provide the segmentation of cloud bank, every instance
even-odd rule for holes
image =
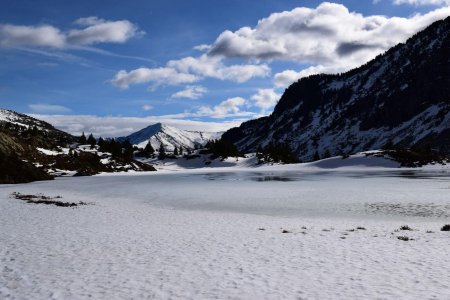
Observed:
[[[225,131],[229,128],[239,126],[243,120],[235,120],[219,122],[206,122],[191,120],[184,120],[175,116],[160,116],[138,117],[101,116],[87,115],[58,115],[36,114],[30,114],[34,117],[49,122],[57,128],[75,135],[81,135],[82,132],[88,133],[92,133],[97,137],[114,137],[125,136],[148,126],[159,122],[180,128],[185,130],[214,132]]]
[[[163,85],[176,85],[197,82],[204,78],[213,78],[221,80],[226,80],[241,83],[245,82],[255,77],[267,77],[270,73],[270,67],[266,64],[246,64],[226,66],[219,58],[212,57],[205,55],[198,57],[186,57],[179,60],[172,60],[168,62],[165,67],[153,68],[147,68],[143,67],[129,71],[124,70],[120,70],[111,81],[112,84],[121,88],[125,89],[132,85],[146,83],[150,83],[153,87]]]
[[[127,20],[112,21],[108,20],[100,19],[96,17],[89,17],[76,20],[74,24],[79,27],[67,31],[63,31],[51,25],[46,24],[42,25],[28,26],[8,24],[0,24],[0,47],[6,48],[23,47],[44,47],[61,49],[66,48],[88,46],[100,43],[124,43],[134,37],[144,34],[136,25]]]
[[[404,42],[409,37],[434,22],[450,15],[450,7],[445,7],[434,10],[426,14],[417,14],[407,18],[379,16],[365,16],[359,13],[351,12],[342,4],[325,2],[314,8],[299,7],[292,10],[272,14],[266,18],[260,19],[255,27],[243,27],[235,31],[227,30],[220,34],[210,48],[207,56],[226,58],[239,58],[249,60],[271,61],[278,60],[295,62],[310,65],[306,69],[298,71],[288,70],[275,74],[274,79],[276,86],[285,86],[301,77],[322,72],[327,73],[342,72],[361,65],[400,42]],[[435,0],[396,0],[397,4],[405,3],[420,4],[431,3],[435,4],[447,2]]]

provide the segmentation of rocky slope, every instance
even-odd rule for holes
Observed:
[[[242,152],[255,151],[258,146],[264,146],[270,143],[288,143],[301,160],[312,160],[316,153],[321,157],[328,155],[348,154],[385,147],[429,149],[449,153],[450,149],[450,17],[435,23],[412,37],[404,44],[398,45],[359,68],[337,75],[317,75],[304,78],[293,84],[286,90],[270,116],[246,122],[224,133],[223,137],[235,143]]]
[[[94,147],[78,145],[78,138],[57,129],[47,123],[13,111],[0,109],[0,183],[19,183],[51,179],[55,176],[66,175],[93,175],[102,172],[112,172],[133,170],[138,171],[150,171],[155,169],[150,166],[134,160],[126,160],[119,157],[114,157],[109,153],[101,153]]]

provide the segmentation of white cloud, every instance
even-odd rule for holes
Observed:
[[[124,70],[119,71],[111,81],[113,85],[123,88],[128,88],[130,85],[144,83],[152,83],[156,86],[161,85],[175,85],[185,83],[193,83],[205,77],[215,78],[221,80],[227,80],[242,83],[254,77],[267,77],[270,73],[270,68],[264,64],[236,65],[226,66],[222,63],[220,58],[210,57],[203,55],[197,58],[191,57],[186,57],[179,60],[172,60],[167,63],[165,67],[155,68],[139,68],[128,72]]]
[[[138,36],[143,34],[136,25],[127,20],[111,21],[100,19],[96,17],[79,18],[75,23],[83,28],[78,29],[74,29],[64,32],[57,28],[51,25],[45,25],[28,26],[8,24],[0,24],[0,47],[38,47],[59,48],[57,49],[92,45],[98,43],[123,43],[133,37]]]
[[[251,97],[251,101],[252,100],[254,105],[262,109],[263,113],[267,111],[267,109],[272,108],[277,102],[280,99],[281,95],[277,93],[272,89],[259,89],[257,93]]]
[[[210,50],[211,46],[206,44],[200,44],[202,45],[198,45],[192,48],[195,50],[202,52]]]
[[[205,116],[213,118],[241,117],[255,116],[255,113],[244,111],[241,110],[242,106],[246,105],[247,103],[245,99],[241,97],[234,97],[223,101],[219,104],[211,108],[210,106],[203,106],[199,108],[197,113],[194,114],[197,116]]]
[[[165,85],[174,85],[186,83],[192,83],[198,81],[199,77],[194,75],[185,73],[181,73],[174,69],[165,67],[163,68],[156,68],[152,69],[148,68],[141,68],[133,70],[129,72],[122,70],[118,72],[115,76],[115,78],[111,80],[112,84],[121,88],[124,89],[128,88],[130,85],[146,83],[152,82],[154,86]]]
[[[179,60],[168,61],[167,66],[183,72],[195,74],[204,77],[209,77],[221,80],[227,80],[242,83],[254,77],[267,77],[270,73],[270,68],[265,64],[250,64],[226,66],[222,63],[222,59],[218,57],[211,57],[205,54],[197,58],[191,57],[186,57]]]
[[[286,87],[295,82],[299,79],[301,78],[301,76],[300,72],[297,72],[293,70],[285,70],[283,71],[275,74],[274,77],[274,83],[276,87]]]
[[[292,10],[272,14],[266,18],[259,20],[255,27],[243,27],[235,31],[224,31],[211,46],[208,56],[214,56],[224,58],[238,58],[262,60],[285,60],[298,62],[310,65],[318,70],[341,72],[358,66],[368,61],[389,48],[405,40],[412,35],[437,20],[442,19],[450,15],[450,7],[436,9],[426,14],[416,14],[407,18],[379,16],[365,16],[361,14],[349,11],[344,5],[325,2],[314,8],[299,7]],[[314,69],[310,68],[308,73]]]
[[[91,17],[86,17],[80,18],[75,21],[74,20],[74,24],[84,26],[90,26],[100,24],[104,22],[104,20],[99,18],[95,16],[89,16]]]
[[[0,47],[25,47],[29,46],[63,48],[66,43],[64,34],[60,32],[60,30],[50,25],[32,26],[25,26],[4,24],[0,24]]]
[[[153,106],[152,106],[148,104],[144,104],[142,107],[142,108],[144,111],[148,111],[153,109]]]
[[[406,4],[418,6],[430,5],[434,5],[438,6],[443,5],[450,5],[450,0],[395,0],[392,2],[396,5],[399,5]]]
[[[88,115],[55,115],[33,114],[33,117],[49,122],[57,128],[78,136],[83,132],[88,133],[92,133],[96,136],[111,137],[115,137],[124,136],[148,126],[159,122],[177,127],[182,129],[196,131],[208,131],[212,132],[225,131],[230,128],[238,126],[245,120],[236,120],[217,122],[206,122],[191,120],[185,120],[183,114],[177,115],[139,117],[98,116]]]
[[[57,113],[67,113],[71,111],[69,108],[60,105],[56,105],[39,103],[37,104],[30,104],[29,107],[33,112],[38,113],[50,113],[48,114]]]
[[[276,87],[287,87],[291,84],[297,81],[301,78],[309,76],[314,74],[325,73],[338,73],[346,69],[345,65],[342,65],[338,63],[336,65],[326,66],[321,65],[311,66],[304,69],[298,72],[293,70],[285,70],[281,72],[274,75],[274,83]]]
[[[90,45],[98,43],[123,43],[135,36],[141,35],[144,33],[138,30],[137,26],[127,20],[114,21],[110,21],[99,19],[96,17],[90,17],[86,18],[77,19],[76,23],[87,27],[80,29],[73,29],[68,32],[67,37],[68,43],[72,45]]]
[[[177,92],[170,97],[173,98],[182,98],[193,99],[197,99],[203,96],[207,91],[207,89],[205,87],[201,86],[189,86],[185,88],[185,89],[178,92]]]

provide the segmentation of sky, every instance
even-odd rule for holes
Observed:
[[[0,107],[35,116],[73,134],[84,132],[106,137],[123,136],[157,122],[161,122],[187,130],[222,131],[248,120],[270,114],[286,87],[300,78],[311,74],[344,72],[361,65],[434,22],[450,15],[450,0],[355,0],[328,2],[309,0],[159,0],[107,1],[83,0],[71,1],[49,0],[0,0]]]

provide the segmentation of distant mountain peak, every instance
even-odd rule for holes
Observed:
[[[149,141],[154,149],[158,149],[162,143],[164,148],[169,151],[173,151],[175,147],[182,147],[185,149],[193,149],[197,146],[203,146],[210,140],[220,138],[221,134],[222,133],[212,132],[189,131],[180,129],[176,127],[162,123],[155,123],[144,128],[127,136],[118,138],[119,142],[128,139],[132,144],[142,148],[146,146]]]

